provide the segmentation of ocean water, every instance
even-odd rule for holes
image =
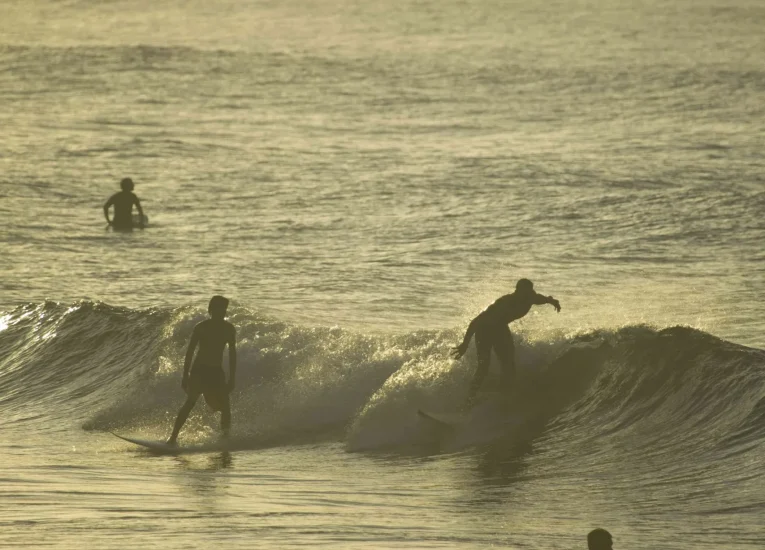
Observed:
[[[765,246],[765,6],[759,0],[499,2],[495,0],[183,1],[3,0],[0,6],[0,422],[0,548],[299,548],[585,548],[587,531],[602,526],[614,534],[616,548],[760,548],[765,517]],[[238,328],[239,367],[229,451],[155,457],[113,437],[109,431],[145,438],[166,438],[183,399],[179,377],[191,330],[216,292],[232,298],[229,318]],[[459,362],[448,356],[472,317],[524,276],[561,301],[562,312],[540,305],[514,324],[518,375],[509,414],[491,393],[464,425],[448,431],[417,416],[417,409],[455,411],[477,364],[473,346]],[[117,234],[107,229],[101,208],[123,177],[132,177],[150,224],[143,230]],[[180,437],[183,443],[204,443],[217,439],[217,417],[200,401]]]

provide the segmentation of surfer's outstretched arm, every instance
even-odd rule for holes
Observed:
[[[532,299],[532,303],[536,305],[548,304],[553,305],[557,312],[560,312],[561,308],[559,301],[551,296],[544,296],[540,294],[535,294]]]
[[[467,329],[462,342],[459,346],[452,348],[452,356],[456,359],[461,358],[466,352],[468,348],[470,342],[476,330],[476,324],[477,318],[470,322],[470,324]]]
[[[182,381],[182,387],[185,391],[187,389],[190,370],[195,350],[199,341],[199,337],[196,326],[192,334],[185,358],[184,365],[184,369]]]

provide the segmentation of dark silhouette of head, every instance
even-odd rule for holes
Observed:
[[[121,189],[128,192],[132,191],[134,188],[134,184],[131,178],[127,177],[121,180],[120,185]]]
[[[523,278],[518,280],[516,284],[516,292],[523,294],[528,294],[533,292],[533,283],[527,279]]]
[[[215,319],[221,319],[225,318],[229,301],[228,299],[224,297],[219,295],[214,295],[209,302],[208,311],[211,317]]]
[[[601,528],[597,528],[588,533],[587,537],[588,547],[589,550],[612,550],[613,540],[611,534],[606,530]]]

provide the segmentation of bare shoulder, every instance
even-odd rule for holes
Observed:
[[[518,299],[515,293],[510,293],[512,294],[507,294],[502,296],[493,303],[501,307],[514,302]]]

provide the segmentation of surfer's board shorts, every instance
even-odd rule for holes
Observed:
[[[214,410],[219,412],[222,411],[228,400],[228,388],[225,375],[223,369],[219,367],[208,368],[204,367],[191,370],[188,386],[189,394],[202,394],[207,404]]]

